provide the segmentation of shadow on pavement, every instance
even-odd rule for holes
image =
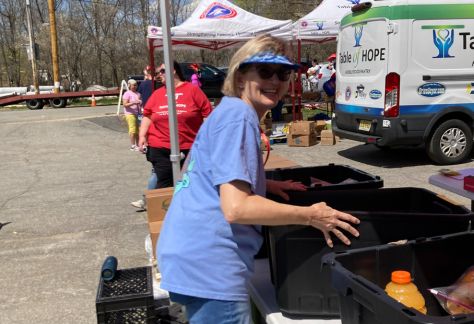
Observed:
[[[126,122],[123,118],[122,116],[112,115],[108,116],[88,118],[86,120],[105,128],[115,131],[120,132],[127,132],[127,126]]]
[[[423,165],[433,165],[433,162],[428,157],[422,147],[404,148],[386,148],[382,149],[370,144],[362,144],[338,152],[339,155],[352,160],[374,166],[386,168],[395,168],[416,166]]]

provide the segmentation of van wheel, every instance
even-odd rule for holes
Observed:
[[[67,99],[65,98],[53,98],[55,99],[50,99],[49,103],[51,107],[56,108],[62,108],[66,107],[67,103]]]
[[[427,155],[435,162],[442,165],[454,164],[459,163],[466,159],[470,154],[473,143],[473,139],[472,130],[463,121],[456,119],[448,120],[439,125],[437,129],[433,133],[429,141],[427,148]]]
[[[42,109],[44,105],[44,104],[43,100],[39,99],[34,99],[30,100],[27,100],[26,103],[27,107],[32,110]]]

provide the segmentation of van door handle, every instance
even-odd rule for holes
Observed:
[[[458,75],[459,74],[453,75],[440,75],[439,76],[425,75],[422,76],[423,81],[474,81],[474,74],[464,74]]]

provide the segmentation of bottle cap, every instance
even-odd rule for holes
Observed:
[[[411,281],[411,276],[409,272],[401,270],[397,270],[392,272],[391,277],[392,282],[402,284],[410,283]]]

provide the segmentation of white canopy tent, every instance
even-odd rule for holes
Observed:
[[[291,20],[275,20],[259,16],[246,11],[232,3],[226,0],[202,0],[187,20],[181,24],[171,28],[171,37],[173,49],[190,49],[202,48],[216,50],[236,45],[241,42],[244,42],[258,35],[266,33],[276,35],[291,35],[291,31],[293,27]],[[153,48],[161,48],[163,44],[162,40],[163,38],[161,27],[148,26],[148,37],[150,44]]]
[[[323,42],[335,40],[338,34],[341,19],[347,14],[350,13],[352,7],[360,3],[360,0],[323,0],[319,6],[305,16],[301,18],[293,24],[293,34],[295,38],[304,42]]]
[[[252,14],[225,0],[202,0],[198,5],[189,18],[180,25],[170,28],[169,21],[169,0],[160,0],[160,11],[163,28],[149,25],[147,34],[150,66],[154,66],[154,48],[162,49],[164,53],[164,62],[166,66],[172,66],[173,62],[172,49],[208,49],[217,50],[233,46],[251,39],[260,34],[273,34],[277,35],[291,33],[292,25],[291,20],[274,20]],[[170,85],[167,90],[170,132],[171,152],[170,158],[172,162],[174,183],[176,183],[179,173],[179,149],[177,129],[177,120],[174,97],[175,91],[170,69],[166,69],[166,83]]]

